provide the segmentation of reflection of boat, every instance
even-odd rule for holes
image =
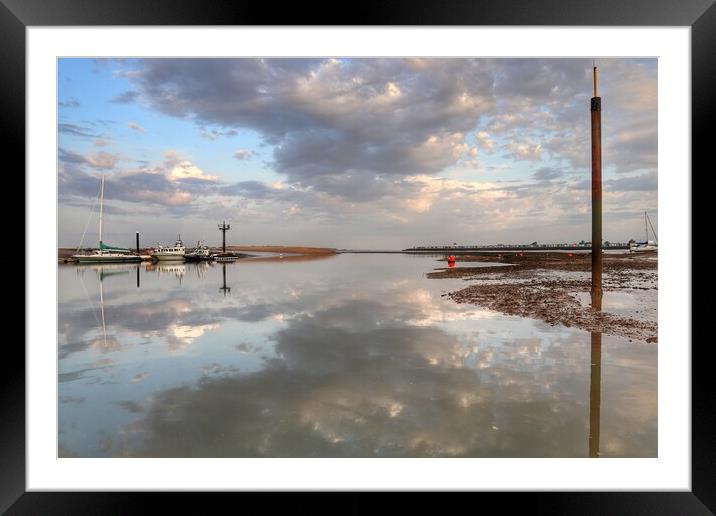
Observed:
[[[127,274],[130,270],[129,268],[125,269],[111,270],[107,270],[104,266],[100,266],[98,272],[99,277],[101,281],[110,276]]]
[[[186,271],[186,266],[183,264],[168,264],[158,263],[156,264],[149,264],[145,267],[147,271],[156,271],[160,273],[174,273],[178,277],[183,277]]]
[[[173,246],[164,246],[159,244],[156,250],[150,255],[157,260],[184,260],[185,254],[185,247],[179,235],[179,237]]]
[[[107,263],[109,264],[93,265],[89,266],[88,269],[95,270],[98,274],[106,277],[111,275],[127,273],[140,266],[136,265],[113,263]]]
[[[638,252],[653,251],[658,251],[658,242],[656,234],[646,211],[644,212],[645,222],[645,237],[646,237],[644,241],[631,241],[629,248],[630,253]],[[648,227],[651,227],[652,232],[654,236],[654,240],[648,240]]]
[[[180,284],[183,277],[184,277],[186,270],[186,265],[178,263],[169,263],[157,262],[159,263],[147,264],[146,269],[149,272],[155,271],[161,275],[166,274],[171,274],[173,273],[175,277],[179,279]]]
[[[93,344],[100,349],[106,351],[117,347],[116,339],[108,339],[106,325],[104,302],[103,281],[110,271],[105,270],[105,266],[100,266],[98,267],[93,267],[97,274],[99,279],[99,288],[100,308],[101,320],[98,320],[95,312],[95,308],[86,289],[81,274],[79,278],[83,289],[92,310],[93,315],[98,324],[101,324],[102,334],[102,340],[94,340]],[[118,274],[122,272],[114,272]]]
[[[212,259],[211,255],[211,251],[209,247],[205,245],[204,241],[198,242],[196,247],[192,249],[184,255],[185,261],[208,261]]]
[[[213,264],[211,261],[205,261],[196,262],[192,266],[195,270],[198,278],[203,278],[205,273]]]
[[[123,262],[136,262],[141,261],[141,258],[128,249],[108,245],[103,242],[103,207],[104,185],[105,178],[103,174],[102,176],[100,194],[99,234],[99,248],[87,254],[76,254],[71,257],[81,263],[100,263]],[[81,249],[84,238],[83,233],[80,245]]]

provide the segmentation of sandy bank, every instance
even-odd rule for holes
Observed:
[[[288,254],[336,254],[336,249],[300,246],[271,246],[249,245],[247,246],[227,246],[227,250],[234,251],[259,252],[287,253]]]

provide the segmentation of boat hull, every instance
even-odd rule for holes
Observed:
[[[143,259],[139,256],[120,256],[94,255],[74,255],[72,258],[76,260],[80,263],[132,263],[141,262]]]
[[[235,255],[226,253],[226,254],[221,253],[219,254],[213,255],[213,259],[217,262],[231,262],[235,261],[238,257]]]
[[[184,258],[187,262],[193,262],[210,261],[212,260],[211,256],[199,255],[185,255]]]
[[[151,254],[153,258],[159,261],[184,261],[186,255],[180,254],[155,254]]]

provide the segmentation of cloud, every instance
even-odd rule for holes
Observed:
[[[188,207],[197,196],[211,194],[219,185],[217,176],[209,175],[177,151],[167,151],[163,161],[153,166],[141,166],[137,168],[118,169],[119,161],[129,161],[118,154],[102,152],[86,155],[60,148],[59,188],[60,197],[66,201],[76,196],[87,197],[96,197],[99,179],[86,172],[85,167],[97,170],[115,170],[112,174],[106,175],[105,198],[138,203],[146,203],[174,207]]]
[[[525,143],[509,142],[507,145],[508,155],[516,159],[523,160],[540,160],[542,156],[542,145],[538,143]]]
[[[102,135],[98,133],[89,127],[76,124],[68,123],[58,123],[58,129],[59,133],[72,135],[73,136],[77,136],[91,138],[101,138]]]
[[[269,197],[274,190],[264,183],[257,181],[241,181],[221,188],[221,193],[225,195],[240,196],[245,196],[254,199],[261,199]]]
[[[121,158],[119,154],[115,154],[106,152],[100,152],[84,155],[61,148],[59,150],[59,158],[62,162],[78,164],[85,164],[96,169],[113,169]]]
[[[624,177],[620,177],[603,181],[603,191],[608,192],[615,192],[619,193],[630,192],[657,192],[658,182],[658,178],[656,172],[650,172],[646,173]],[[590,188],[591,184],[590,180],[585,180],[575,185],[575,188],[581,188],[585,189]]]
[[[233,155],[233,157],[239,160],[244,160],[248,159],[252,156],[253,152],[251,150],[247,149],[238,149]]]
[[[130,90],[126,91],[112,99],[111,102],[116,103],[125,104],[134,102],[139,96],[139,92]]]
[[[73,97],[70,97],[68,100],[64,101],[59,101],[58,103],[60,107],[69,108],[79,107],[80,105],[79,101]]]
[[[564,175],[563,171],[555,168],[549,167],[542,167],[533,174],[533,178],[539,181],[546,181],[560,178]]]
[[[288,181],[322,191],[326,186],[335,193],[339,175],[351,175],[350,188],[355,189],[357,183],[370,192],[376,176],[437,174],[454,165],[479,166],[479,149],[492,153],[501,147],[510,160],[536,161],[547,157],[583,167],[587,132],[574,126],[577,120],[587,123],[590,62],[582,59],[292,59],[149,59],[140,62],[131,79],[150,105],[163,113],[229,129],[246,128],[257,131],[273,148],[273,170],[285,175]],[[655,112],[655,96],[649,86],[624,88],[624,84],[655,82],[655,70],[648,61],[603,60],[603,94],[620,109],[627,108],[627,112]],[[620,170],[648,166],[655,151],[653,133],[647,127],[655,119],[649,114],[633,119],[634,129],[618,127],[610,133],[604,148],[613,147],[614,164]],[[345,189],[339,194],[349,198],[353,193]]]
[[[497,144],[494,140],[490,139],[490,135],[485,131],[478,131],[476,134],[476,140],[479,147],[482,148],[488,152],[493,152]]]
[[[228,136],[234,136],[239,133],[235,129],[231,129],[224,131],[216,129],[208,129],[204,127],[200,127],[200,136],[204,138],[208,139],[212,141],[216,140],[221,137]]]
[[[434,239],[486,241],[514,238],[549,240],[550,233],[568,231],[571,238],[582,239],[590,203],[582,179],[588,177],[590,149],[589,98],[591,91],[591,60],[583,59],[147,59],[128,62],[123,75],[147,108],[194,123],[201,137],[212,140],[245,132],[260,137],[269,157],[265,165],[280,178],[280,186],[239,177],[226,184],[187,156],[120,170],[116,187],[123,200],[191,208],[195,214],[212,219],[222,212],[252,218],[252,229],[280,226],[290,217],[306,234],[322,235],[324,245],[355,245],[370,238],[396,245]],[[623,228],[638,203],[655,203],[657,107],[656,60],[652,59],[600,59],[605,183],[613,197],[605,197],[605,214],[614,213]],[[93,168],[90,155],[81,157],[63,155],[64,178],[72,170]],[[66,134],[89,136],[96,126],[81,123],[59,127]],[[75,175],[72,189],[64,182],[62,193],[86,191],[90,179]],[[256,156],[253,146],[235,150],[235,159],[246,160]],[[342,222],[350,223],[351,232],[334,231]],[[486,181],[499,173],[504,181]],[[332,236],[320,229],[331,226]]]
[[[136,122],[131,121],[127,123],[127,126],[132,129],[142,133],[146,132],[146,129]]]
[[[491,106],[490,77],[475,67],[463,67],[461,60],[431,60],[423,70],[417,70],[404,60],[320,60],[182,59],[178,60],[144,60],[132,81],[153,107],[172,116],[190,117],[200,123],[233,128],[248,128],[259,132],[269,144],[274,145],[274,168],[287,176],[289,181],[320,189],[320,177],[349,173],[369,184],[375,174],[403,175],[437,172],[457,161],[465,135]]]
[[[170,180],[175,181],[189,182],[198,181],[205,181],[214,182],[218,180],[218,176],[207,175],[204,171],[189,161],[183,161],[175,165],[168,176]]]
[[[195,184],[214,183],[219,180],[218,176],[210,175],[205,172],[184,155],[174,150],[170,150],[165,153],[165,159],[161,167],[168,171],[167,176],[170,181],[179,182],[186,184]]]

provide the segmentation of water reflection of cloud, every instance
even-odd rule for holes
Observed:
[[[188,347],[193,344],[196,339],[208,332],[219,328],[220,324],[207,324],[198,326],[182,325],[173,324],[166,330],[171,333],[165,337],[170,355],[177,355],[185,352]]]
[[[101,424],[96,432],[106,438],[99,453],[98,440],[82,446],[82,455],[176,456],[586,456],[589,401],[589,336],[581,332],[503,316],[446,301],[419,274],[400,281],[387,280],[375,271],[343,282],[320,271],[290,282],[288,269],[275,269],[287,276],[239,278],[240,266],[232,270],[232,296],[222,297],[206,279],[193,283],[189,273],[182,290],[149,289],[140,296],[115,295],[105,286],[105,307],[109,331],[128,349],[138,341],[151,341],[160,352],[181,356],[178,368],[153,367],[150,354],[146,369],[133,369],[122,377],[123,392],[100,391],[122,416],[122,423]],[[602,455],[654,456],[656,452],[656,402],[655,349],[617,343],[618,353],[608,353],[613,340],[605,339],[602,410]],[[66,381],[92,374],[98,358],[101,347],[91,347],[97,336],[97,324],[89,309],[75,310],[76,304],[60,307],[61,359],[76,354],[71,362],[80,370],[61,378]],[[92,426],[76,414],[95,403],[70,406],[85,435],[92,435]],[[151,371],[153,380],[131,385],[132,373]],[[99,355],[113,358],[122,369],[124,354]],[[197,346],[205,337],[213,346]]]
[[[128,437],[112,453],[133,456],[163,457],[188,456],[204,457],[297,456],[501,456],[586,456],[588,431],[589,349],[580,339],[585,335],[577,331],[548,342],[538,338],[513,339],[500,345],[466,346],[463,340],[438,328],[398,324],[397,313],[405,314],[406,307],[347,300],[340,305],[289,321],[274,334],[278,359],[268,360],[263,370],[246,375],[214,368],[222,374],[206,375],[194,385],[185,385],[156,393],[139,418],[125,429]],[[604,416],[618,432],[610,432],[604,424],[605,451],[618,455],[620,450],[628,450],[631,456],[656,454],[648,435],[630,430],[633,425],[650,425],[655,413],[632,415],[628,403],[613,400],[613,405],[603,405]],[[624,387],[633,397],[654,396],[649,383]],[[576,367],[566,369],[561,358],[566,354]],[[549,353],[553,358],[553,367],[542,360]],[[490,368],[478,367],[489,362]]]

